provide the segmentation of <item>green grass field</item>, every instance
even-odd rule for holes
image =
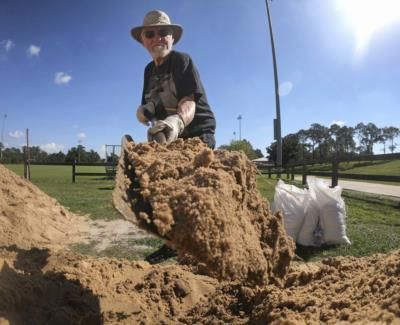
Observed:
[[[339,165],[339,173],[348,174],[376,175],[393,176],[400,176],[400,160],[394,160],[390,161],[365,161],[341,162]],[[307,165],[307,172],[324,172],[328,173],[332,171],[332,163],[325,163],[321,164]],[[396,181],[377,181],[371,180],[353,179],[353,181],[363,182],[378,183],[390,185],[400,185],[400,183]],[[302,171],[302,167],[297,167],[295,174],[300,175]],[[330,179],[331,178],[327,176],[322,178]],[[284,174],[283,177],[287,177]]]
[[[374,161],[346,162],[341,162],[339,165],[339,172],[343,173],[356,174],[383,175],[387,175],[400,176],[400,160],[394,160],[390,161]],[[314,164],[314,166],[308,168],[309,171],[322,171],[331,172],[332,164]]]
[[[398,201],[394,201],[388,198],[357,194],[344,190],[343,195],[346,203],[347,215],[347,233],[353,245],[325,246],[318,248],[298,247],[297,254],[305,260],[315,260],[330,256],[363,256],[387,252],[394,249],[400,249],[400,206]],[[63,166],[31,166],[31,181],[44,191],[74,212],[82,214],[89,214],[92,219],[110,219],[120,218],[119,214],[114,210],[111,200],[111,196],[114,185],[114,180],[100,177],[89,177],[81,176],[76,178],[76,183],[72,183],[72,174],[71,167]],[[257,179],[257,185],[262,195],[272,203],[277,179],[269,179],[264,175],[259,175]],[[117,257],[136,258],[134,253],[128,252],[123,253],[110,248],[108,255]],[[78,171],[104,172],[104,167],[80,167]],[[22,165],[7,165],[7,167],[20,175],[24,174]],[[90,254],[90,246],[81,247],[81,252]],[[161,242],[156,242],[154,247],[159,246]]]
[[[400,176],[400,160],[396,160],[392,161],[382,161],[368,162],[370,163],[365,162],[355,163],[351,167],[346,169],[346,163],[342,163],[340,167],[347,172],[356,174],[387,175]]]

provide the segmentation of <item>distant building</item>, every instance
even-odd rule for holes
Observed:
[[[275,166],[275,162],[274,161],[270,161],[268,158],[262,157],[260,158],[258,158],[251,161],[255,163],[255,164],[258,169],[264,169],[269,167],[273,167]]]

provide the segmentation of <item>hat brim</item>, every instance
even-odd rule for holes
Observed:
[[[173,44],[177,44],[180,39],[183,33],[183,29],[181,25],[173,24],[154,24],[156,25],[141,26],[135,27],[131,29],[131,35],[134,39],[140,43],[142,43],[141,36],[142,30],[147,28],[158,27],[166,27],[172,30],[172,32],[174,40]]]

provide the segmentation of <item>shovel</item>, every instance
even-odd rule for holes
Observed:
[[[151,216],[153,212],[152,208],[149,202],[144,200],[140,192],[140,184],[135,172],[134,166],[129,160],[130,145],[135,143],[130,135],[123,135],[121,143],[121,151],[117,167],[115,186],[112,196],[114,206],[125,219],[133,223],[139,227],[159,237],[166,239],[165,237],[160,236],[155,225],[151,222],[147,222],[141,218],[139,218],[139,213],[144,212]],[[165,140],[164,134],[161,132],[156,135],[163,135]]]

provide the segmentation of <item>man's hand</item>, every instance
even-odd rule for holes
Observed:
[[[167,144],[171,143],[171,142],[176,140],[178,137],[183,131],[185,126],[182,119],[178,114],[168,116],[165,120],[158,121],[161,123],[165,124],[165,127],[163,132],[165,133],[166,139]]]
[[[165,126],[161,124],[156,124],[158,125],[153,124],[153,126],[149,128],[147,134],[147,138],[149,142],[154,141],[160,144],[166,145],[164,144],[168,143],[166,141],[166,137],[163,131]]]
[[[157,139],[156,134],[163,132],[164,134],[164,128],[165,130],[166,126],[163,120],[158,120],[160,121],[157,121],[148,129],[147,134],[148,142],[155,141],[157,142]]]
[[[138,121],[147,126],[149,125],[149,117],[155,115],[155,106],[153,102],[150,102],[144,105],[140,105],[137,109],[136,115],[138,120]]]
[[[184,124],[181,118],[177,113],[173,115],[169,116],[164,120],[160,120],[155,123],[152,127],[148,129],[148,141],[153,141],[155,133],[164,132],[166,139],[166,143],[168,144],[177,139],[179,135],[183,132]]]

